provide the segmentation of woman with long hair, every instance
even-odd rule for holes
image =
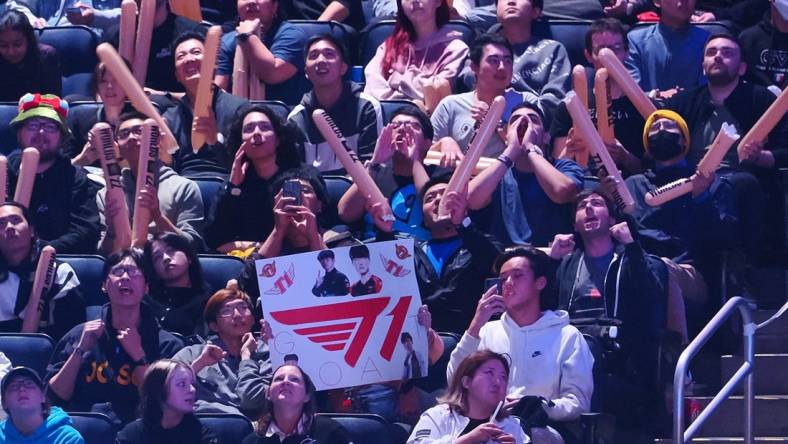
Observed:
[[[35,31],[24,14],[15,10],[6,10],[0,17],[0,101],[17,101],[26,93],[54,94],[60,96],[62,88],[62,80],[57,56],[54,48],[50,46],[39,44]]]
[[[450,10],[447,0],[397,0],[398,9],[394,31],[378,49],[377,53],[365,68],[365,92],[380,100],[389,99],[400,99],[413,100],[423,108],[431,111],[437,103],[432,103],[426,108],[425,87],[434,85],[435,81],[442,83],[448,88],[452,85],[469,50],[467,44],[461,40],[461,34],[446,26],[449,20]]]
[[[301,443],[306,442],[315,442],[323,444],[346,444],[351,442],[346,431],[342,426],[332,419],[316,415],[315,398],[316,389],[310,377],[297,365],[285,364],[275,370],[269,391],[269,408],[259,420],[256,431],[245,438],[242,444],[279,444],[283,442]]]
[[[195,387],[195,376],[190,367],[181,361],[169,359],[162,359],[150,365],[146,371],[140,390],[140,406],[141,418],[125,426],[116,437],[116,444],[171,444],[175,442],[186,444],[216,444],[220,441],[211,430],[202,425],[193,412],[196,398]]]
[[[478,444],[491,442],[505,444],[521,444],[531,441],[523,430],[518,419],[509,415],[503,407],[507,390],[510,366],[506,356],[487,350],[481,350],[471,354],[461,363],[449,385],[446,395],[439,399],[440,404],[424,412],[408,440],[408,444],[439,442],[447,439],[456,444]]]
[[[197,254],[188,239],[171,232],[165,232],[157,235],[144,246],[145,257],[154,273],[150,285],[150,290],[145,300],[152,308],[162,327],[166,330],[176,332],[186,337],[196,334],[204,335],[206,331],[203,310],[209,296],[206,291],[201,267]]]
[[[239,108],[231,125],[227,144],[234,158],[229,179],[218,195],[206,226],[205,240],[210,248],[225,253],[235,250],[248,250],[267,238],[274,226],[274,195],[271,191],[271,186],[282,172],[288,169],[298,167],[300,163],[297,150],[295,130],[266,105],[246,104]]]

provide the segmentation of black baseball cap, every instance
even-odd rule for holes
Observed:
[[[37,386],[43,391],[44,389],[44,385],[42,380],[36,371],[28,367],[19,366],[14,368],[3,377],[1,385],[0,392],[4,395],[7,387],[13,379],[24,377],[26,377],[34,381]]]

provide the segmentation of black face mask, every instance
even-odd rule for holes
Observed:
[[[666,161],[672,159],[681,154],[683,147],[680,142],[681,134],[665,131],[660,131],[648,137],[649,147],[649,152],[654,159],[658,161]]]

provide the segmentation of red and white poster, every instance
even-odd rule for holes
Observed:
[[[256,261],[256,266],[264,316],[271,325],[274,336],[269,345],[274,368],[286,361],[296,361],[312,378],[318,390],[349,387],[379,382],[427,376],[427,330],[416,321],[421,302],[414,268],[413,241],[409,239],[353,246],[260,260]]]

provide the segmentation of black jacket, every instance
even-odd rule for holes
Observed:
[[[330,271],[325,273],[322,284],[320,285],[315,284],[312,289],[312,293],[316,296],[322,297],[325,296],[345,296],[349,294],[350,285],[348,277],[335,268]]]
[[[458,231],[463,244],[444,264],[442,275],[438,275],[423,249],[427,242],[419,243],[414,256],[418,284],[422,302],[429,307],[432,317],[432,328],[438,331],[448,331],[462,334],[468,326],[475,312],[478,301],[483,291],[484,280],[492,276],[492,265],[496,256],[501,250],[501,246],[492,236],[485,234],[472,226]]]
[[[151,309],[154,316],[165,330],[177,333],[185,337],[197,334],[204,337],[208,332],[203,315],[205,305],[210,295],[204,291],[200,291],[193,288],[174,288],[162,287],[145,296],[145,300]]]
[[[69,411],[93,411],[107,414],[117,423],[127,423],[135,419],[139,400],[138,388],[131,381],[133,360],[127,354],[117,339],[118,332],[112,326],[112,313],[108,304],[103,307],[101,318],[105,326],[104,332],[94,347],[89,350],[81,362],[72,397],[68,400],[59,399],[53,391],[48,392],[54,403]],[[140,325],[139,330],[146,359],[150,363],[162,358],[169,358],[183,347],[183,343],[169,332],[161,329],[147,306],[143,303],[140,307]],[[79,343],[85,324],[81,324],[75,327],[58,342],[56,346],[47,369],[47,380],[51,379],[64,365]]]
[[[741,81],[724,102],[725,106],[737,121],[743,132],[742,137],[756,122],[776,98],[774,94],[762,86]],[[701,126],[705,125],[714,111],[708,87],[703,86],[688,91],[680,92],[664,102],[664,107],[676,111],[685,119],[691,133]],[[785,149],[788,142],[788,125],[784,116],[782,121],[770,134],[766,149],[773,151],[775,159],[775,168],[782,168],[788,165],[788,150]],[[704,153],[691,150],[687,157],[693,165],[700,161]],[[736,150],[736,144],[730,150]]]
[[[214,145],[206,144],[195,154],[191,142],[191,131],[193,119],[193,113],[191,107],[188,103],[188,97],[184,96],[175,107],[168,109],[163,115],[179,145],[179,149],[173,156],[173,163],[172,167],[178,174],[190,178],[226,176],[229,172],[232,159],[229,150],[221,140]],[[237,110],[246,100],[232,95],[215,86],[212,104],[212,109],[216,118],[217,128],[226,141],[229,135],[230,126]]]
[[[310,429],[304,435],[290,435],[281,442],[277,434],[270,437],[261,436],[255,432],[247,436],[242,442],[242,444],[299,444],[303,443],[322,444],[347,444],[352,443],[351,439],[346,430],[337,422],[329,418],[319,416],[315,416],[312,422]]]
[[[171,429],[163,429],[160,424],[149,424],[142,419],[138,419],[125,426],[118,434],[116,438],[116,444],[171,444],[175,443],[184,444],[218,444],[221,442],[214,432],[200,423],[199,419],[194,414],[187,414],[177,426]]]
[[[637,241],[626,245],[619,245],[605,277],[605,288],[600,290],[606,302],[608,310],[607,317],[622,321],[619,335],[620,343],[624,352],[634,365],[639,381],[644,384],[653,383],[657,359],[657,345],[665,325],[668,272],[662,260],[645,252]],[[578,248],[562,260],[556,272],[555,284],[558,297],[558,308],[569,311],[570,319],[575,320],[576,316],[571,309],[570,304],[580,263],[583,258],[583,250]]]
[[[88,254],[96,251],[100,230],[99,218],[96,202],[96,195],[100,187],[88,179],[84,169],[72,166],[69,160],[59,155],[53,165],[45,171],[36,175],[29,209],[31,217],[30,221],[35,228],[38,236],[56,249],[58,254]],[[22,155],[16,154],[9,158],[9,196],[13,196]]]

